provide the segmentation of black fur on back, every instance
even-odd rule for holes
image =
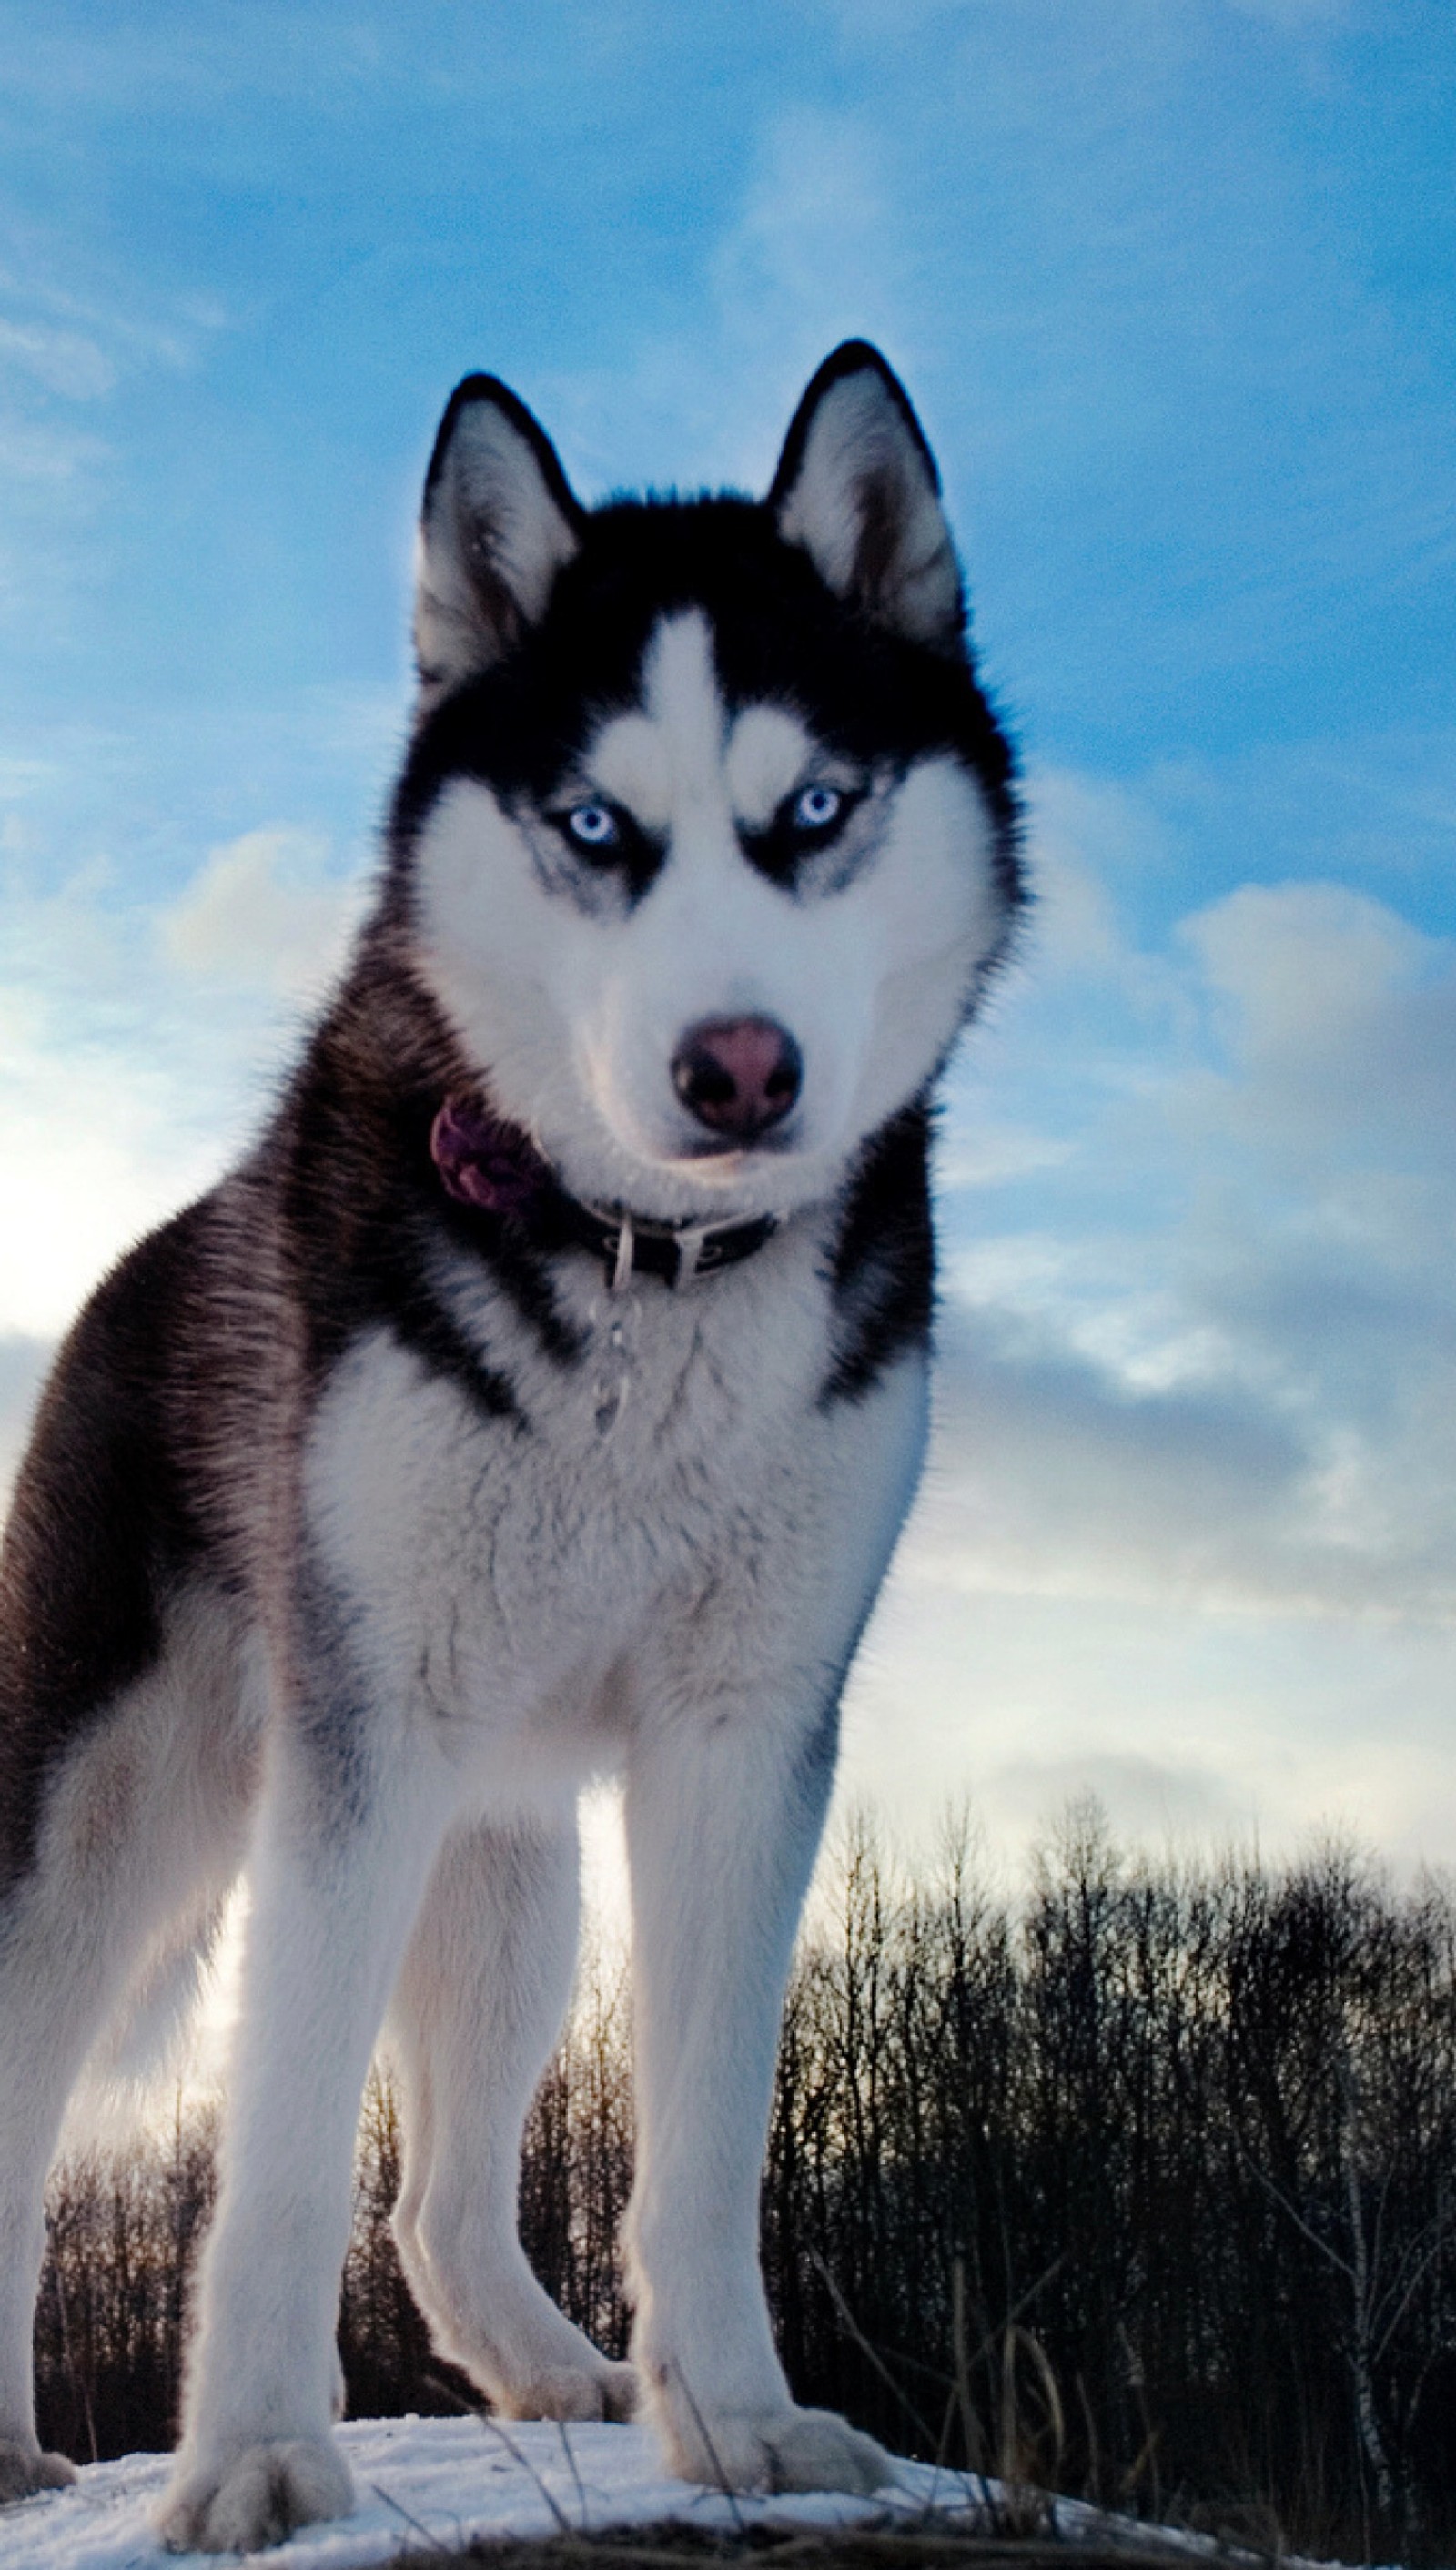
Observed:
[[[178,1458],[173,1428],[176,1338],[188,1301],[187,1281],[211,1214],[204,1199],[143,1242],[108,1278],[76,1321],[42,1397],[29,1453],[19,1477],[0,1549],[0,1883],[29,1862],[39,1793],[50,1761],[117,1689],[143,1673],[158,1653],[167,1600],[201,1564],[208,1542]]]

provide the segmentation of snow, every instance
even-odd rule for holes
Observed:
[[[411,2416],[349,2423],[337,2430],[355,2475],[357,2504],[348,2517],[304,2529],[286,2543],[248,2559],[281,2570],[368,2570],[404,2555],[454,2549],[478,2537],[531,2537],[676,2520],[728,2531],[757,2522],[802,2529],[953,2518],[968,2531],[989,2532],[1008,2495],[998,2481],[908,2460],[896,2461],[897,2482],[866,2499],[831,2492],[734,2498],[664,2475],[654,2439],[645,2426],[497,2421]],[[169,2474],[170,2456],[140,2454],[84,2467],[74,2487],[43,2493],[0,2511],[0,2570],[170,2570],[180,2557],[163,2549],[151,2521]],[[1237,2558],[1207,2535],[1145,2524],[1080,2501],[1042,2495],[1046,2528],[1071,2547],[1093,2543],[1126,2551],[1135,2570],[1138,2554],[1186,2553],[1191,2569]]]
[[[764,2519],[806,2527],[919,2515],[928,2507],[967,2509],[979,2504],[983,2485],[926,2464],[901,2463],[898,2484],[866,2500],[831,2493],[735,2499],[664,2476],[650,2431],[631,2425],[516,2422],[502,2428],[483,2418],[410,2418],[348,2423],[338,2431],[354,2472],[358,2504],[347,2518],[303,2530],[266,2557],[282,2570],[366,2570],[406,2552],[451,2547],[477,2536],[533,2536],[674,2518],[719,2527]],[[176,2559],[163,2550],[150,2519],[170,2467],[166,2456],[137,2455],[84,2467],[74,2487],[40,2494],[5,2511],[0,2537],[2,2570],[144,2570]]]

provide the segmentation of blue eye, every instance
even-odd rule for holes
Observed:
[[[598,801],[588,801],[574,807],[564,816],[567,834],[583,849],[595,853],[617,845],[621,835],[617,819],[608,805]]]
[[[800,791],[793,803],[792,816],[794,828],[811,833],[821,833],[830,828],[841,816],[846,798],[839,790],[824,784],[809,784]]]

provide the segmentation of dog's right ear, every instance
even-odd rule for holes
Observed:
[[[497,378],[474,374],[458,385],[445,411],[426,477],[419,532],[414,630],[423,711],[456,685],[492,665],[543,613],[556,575],[576,552],[584,513],[571,491],[554,448],[526,406]]]

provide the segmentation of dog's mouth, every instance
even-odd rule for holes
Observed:
[[[775,1130],[746,1143],[738,1139],[713,1136],[693,1137],[669,1157],[668,1165],[690,1164],[696,1167],[706,1163],[720,1167],[727,1173],[735,1172],[757,1160],[788,1155],[795,1147],[793,1135],[782,1130]]]

